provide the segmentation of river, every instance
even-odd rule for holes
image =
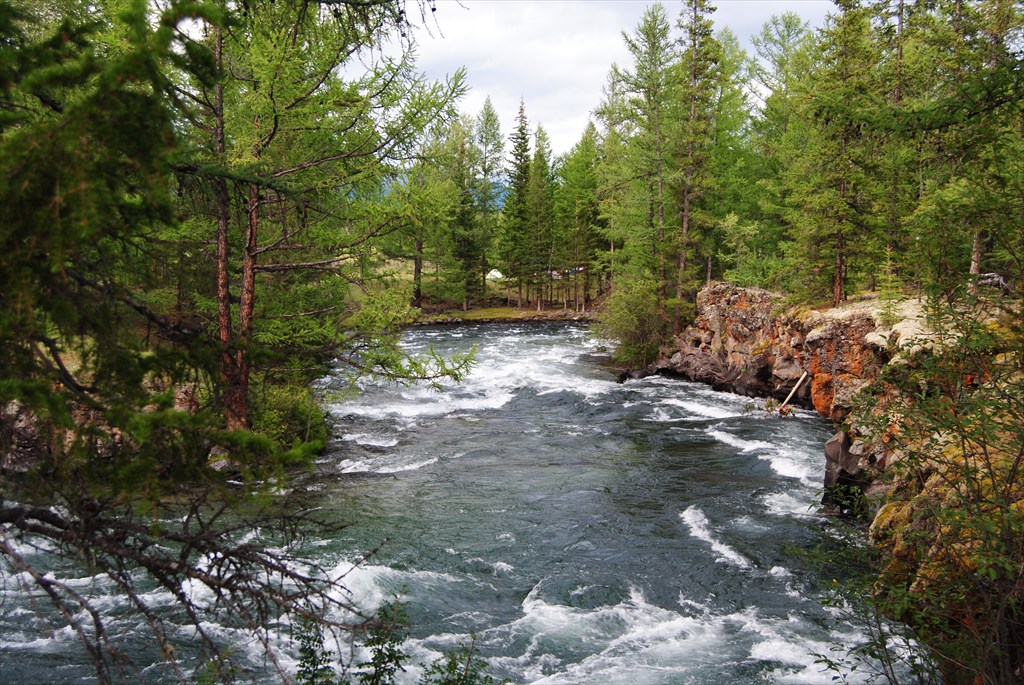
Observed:
[[[357,398],[332,406],[337,438],[321,465],[347,475],[321,486],[323,499],[354,522],[343,540],[325,541],[324,551],[351,563],[356,553],[387,541],[378,553],[348,574],[357,601],[372,605],[399,594],[414,626],[406,650],[421,663],[472,640],[494,676],[530,683],[824,683],[832,679],[816,661],[833,644],[857,640],[857,631],[821,603],[828,580],[800,552],[834,537],[837,523],[815,513],[822,487],[823,445],[832,427],[814,413],[798,411],[784,420],[768,414],[752,399],[714,392],[701,385],[657,377],[619,384],[604,363],[605,350],[584,325],[525,324],[416,329],[405,338],[410,351],[477,349],[475,369],[465,382],[439,393],[426,387],[369,386]]]
[[[467,379],[444,390],[366,383],[357,396],[329,405],[334,434],[306,500],[329,516],[352,524],[338,537],[312,541],[307,550],[324,567],[343,574],[356,604],[370,610],[398,596],[410,618],[409,665],[400,682],[417,683],[425,665],[471,640],[492,675],[518,683],[569,684],[670,684],[829,683],[831,677],[816,660],[834,645],[860,641],[860,632],[822,601],[831,581],[803,552],[824,543],[836,546],[843,524],[816,513],[822,481],[824,443],[832,427],[818,416],[798,410],[784,420],[766,413],[756,401],[661,377],[617,384],[603,345],[585,325],[522,323],[412,329],[403,340],[410,351],[461,352],[475,347],[477,364]],[[89,661],[68,628],[39,636],[34,608],[24,604],[17,575],[0,574],[0,683],[93,682]],[[55,568],[109,611],[111,629],[135,643],[142,659],[150,642],[144,621],[120,615],[125,603],[110,582]],[[220,632],[243,657],[249,648],[241,635],[225,628]],[[149,682],[166,682],[157,663],[145,672]],[[343,388],[340,376],[323,381],[326,390]],[[249,676],[267,672],[255,656]]]

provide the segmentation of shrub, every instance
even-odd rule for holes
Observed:
[[[615,355],[617,360],[636,368],[646,366],[655,361],[660,346],[667,337],[667,318],[661,307],[657,284],[652,280],[641,278],[624,278],[617,280],[614,289],[608,298],[599,325],[600,333],[619,342]]]

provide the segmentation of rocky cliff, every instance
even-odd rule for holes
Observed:
[[[904,302],[887,317],[875,298],[852,302],[840,307],[820,310],[788,307],[781,296],[762,290],[712,282],[698,294],[698,318],[664,352],[651,371],[710,384],[717,389],[748,396],[772,398],[781,402],[792,394],[791,404],[813,409],[838,424],[848,423],[825,446],[826,505],[840,510],[847,499],[839,494],[846,487],[869,490],[876,465],[875,449],[862,439],[856,427],[856,417],[849,417],[855,395],[877,377],[884,365],[894,360],[894,351],[913,345],[926,331],[919,308],[912,302]],[[882,324],[889,318],[899,323],[892,325]]]
[[[1024,683],[1024,310],[1002,292],[981,292],[962,301],[933,302],[931,314],[936,330],[929,329],[920,303],[911,300],[885,306],[872,298],[822,310],[791,309],[772,293],[713,283],[698,296],[699,318],[673,344],[650,371],[681,376],[741,394],[785,399],[803,376],[795,401],[839,423],[840,429],[825,445],[825,509],[871,519],[869,537],[879,569],[871,588],[875,609],[910,626],[918,644],[926,647],[930,659],[921,673],[951,685],[986,683]]]

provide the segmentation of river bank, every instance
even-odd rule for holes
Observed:
[[[899,363],[930,339],[922,303],[911,299],[889,304],[870,296],[833,308],[816,309],[788,306],[781,295],[754,288],[743,288],[724,283],[711,283],[697,295],[698,314],[694,323],[677,336],[656,362],[643,372],[687,379],[707,384],[718,390],[770,400],[811,409],[835,423],[839,431],[825,444],[824,503],[826,510],[839,514],[848,504],[850,488],[870,498],[872,512],[880,507],[886,490],[874,482],[885,455],[876,452],[856,413],[856,397],[876,380],[889,363]]]
[[[975,292],[968,298],[933,303],[926,316],[924,303],[913,299],[896,302],[865,298],[840,307],[819,310],[788,307],[779,295],[718,283],[707,286],[698,297],[699,316],[646,372],[681,377],[744,395],[790,400],[832,420],[838,429],[825,445],[824,511],[852,515],[870,523],[869,537],[876,559],[877,576],[865,590],[874,596],[874,610],[911,626],[917,642],[928,646],[936,673],[947,683],[1021,683],[1024,672],[1024,484],[1020,475],[1024,457],[1024,386],[1020,304],[997,293]]]
[[[416,318],[413,325],[418,326],[441,325],[455,325],[467,323],[516,323],[525,321],[542,322],[597,322],[600,313],[596,308],[581,312],[571,309],[547,309],[539,311],[532,307],[525,308],[507,307],[484,307],[465,310],[452,309],[435,312],[425,312]]]

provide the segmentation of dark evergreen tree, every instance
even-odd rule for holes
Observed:
[[[516,282],[518,294],[517,299],[517,306],[523,306],[524,289],[531,274],[530,227],[529,204],[530,162],[529,129],[525,109],[525,104],[521,101],[515,127],[510,137],[511,149],[508,164],[508,186],[506,198],[502,213],[502,253],[506,276]]]
[[[451,232],[452,252],[459,269],[456,281],[461,287],[463,309],[468,309],[473,300],[479,300],[483,286],[481,271],[484,265],[484,254],[485,234],[481,229],[479,217],[474,200],[473,182],[470,158],[470,131],[464,127],[455,140],[459,147],[451,168],[452,181],[457,194],[454,210],[451,220]],[[489,218],[486,199],[481,214],[484,220]],[[485,186],[484,193],[489,192],[489,188]]]
[[[550,298],[549,290],[552,284],[556,244],[560,240],[555,230],[554,213],[554,181],[550,163],[551,151],[547,135],[542,126],[538,125],[534,136],[534,152],[529,169],[529,181],[527,191],[527,206],[529,221],[529,260],[528,267],[537,295],[536,304],[538,312],[542,310],[545,299]]]
[[[588,309],[593,277],[601,270],[601,262],[598,256],[602,223],[598,201],[598,173],[599,153],[597,128],[589,121],[585,132],[560,165],[558,171],[559,182],[555,194],[555,209],[562,236],[559,266],[564,272],[565,300],[568,308],[570,300],[575,309],[582,312]]]
[[[673,328],[677,333],[683,326],[683,306],[694,298],[696,281],[690,269],[693,265],[694,248],[700,233],[710,234],[712,220],[702,200],[715,181],[710,172],[710,156],[713,145],[718,73],[716,69],[721,57],[721,47],[714,36],[711,16],[715,8],[705,0],[688,0],[679,18],[679,28],[683,31],[681,60],[678,64],[679,100],[679,133],[675,143],[679,169],[674,185],[678,197],[679,225],[676,244],[675,302],[673,306]]]
[[[479,268],[480,286],[483,290],[487,272],[490,268],[488,256],[497,238],[497,224],[503,191],[502,174],[502,160],[504,147],[499,118],[488,96],[475,122],[474,136],[477,162],[474,182],[477,205],[481,250]]]

